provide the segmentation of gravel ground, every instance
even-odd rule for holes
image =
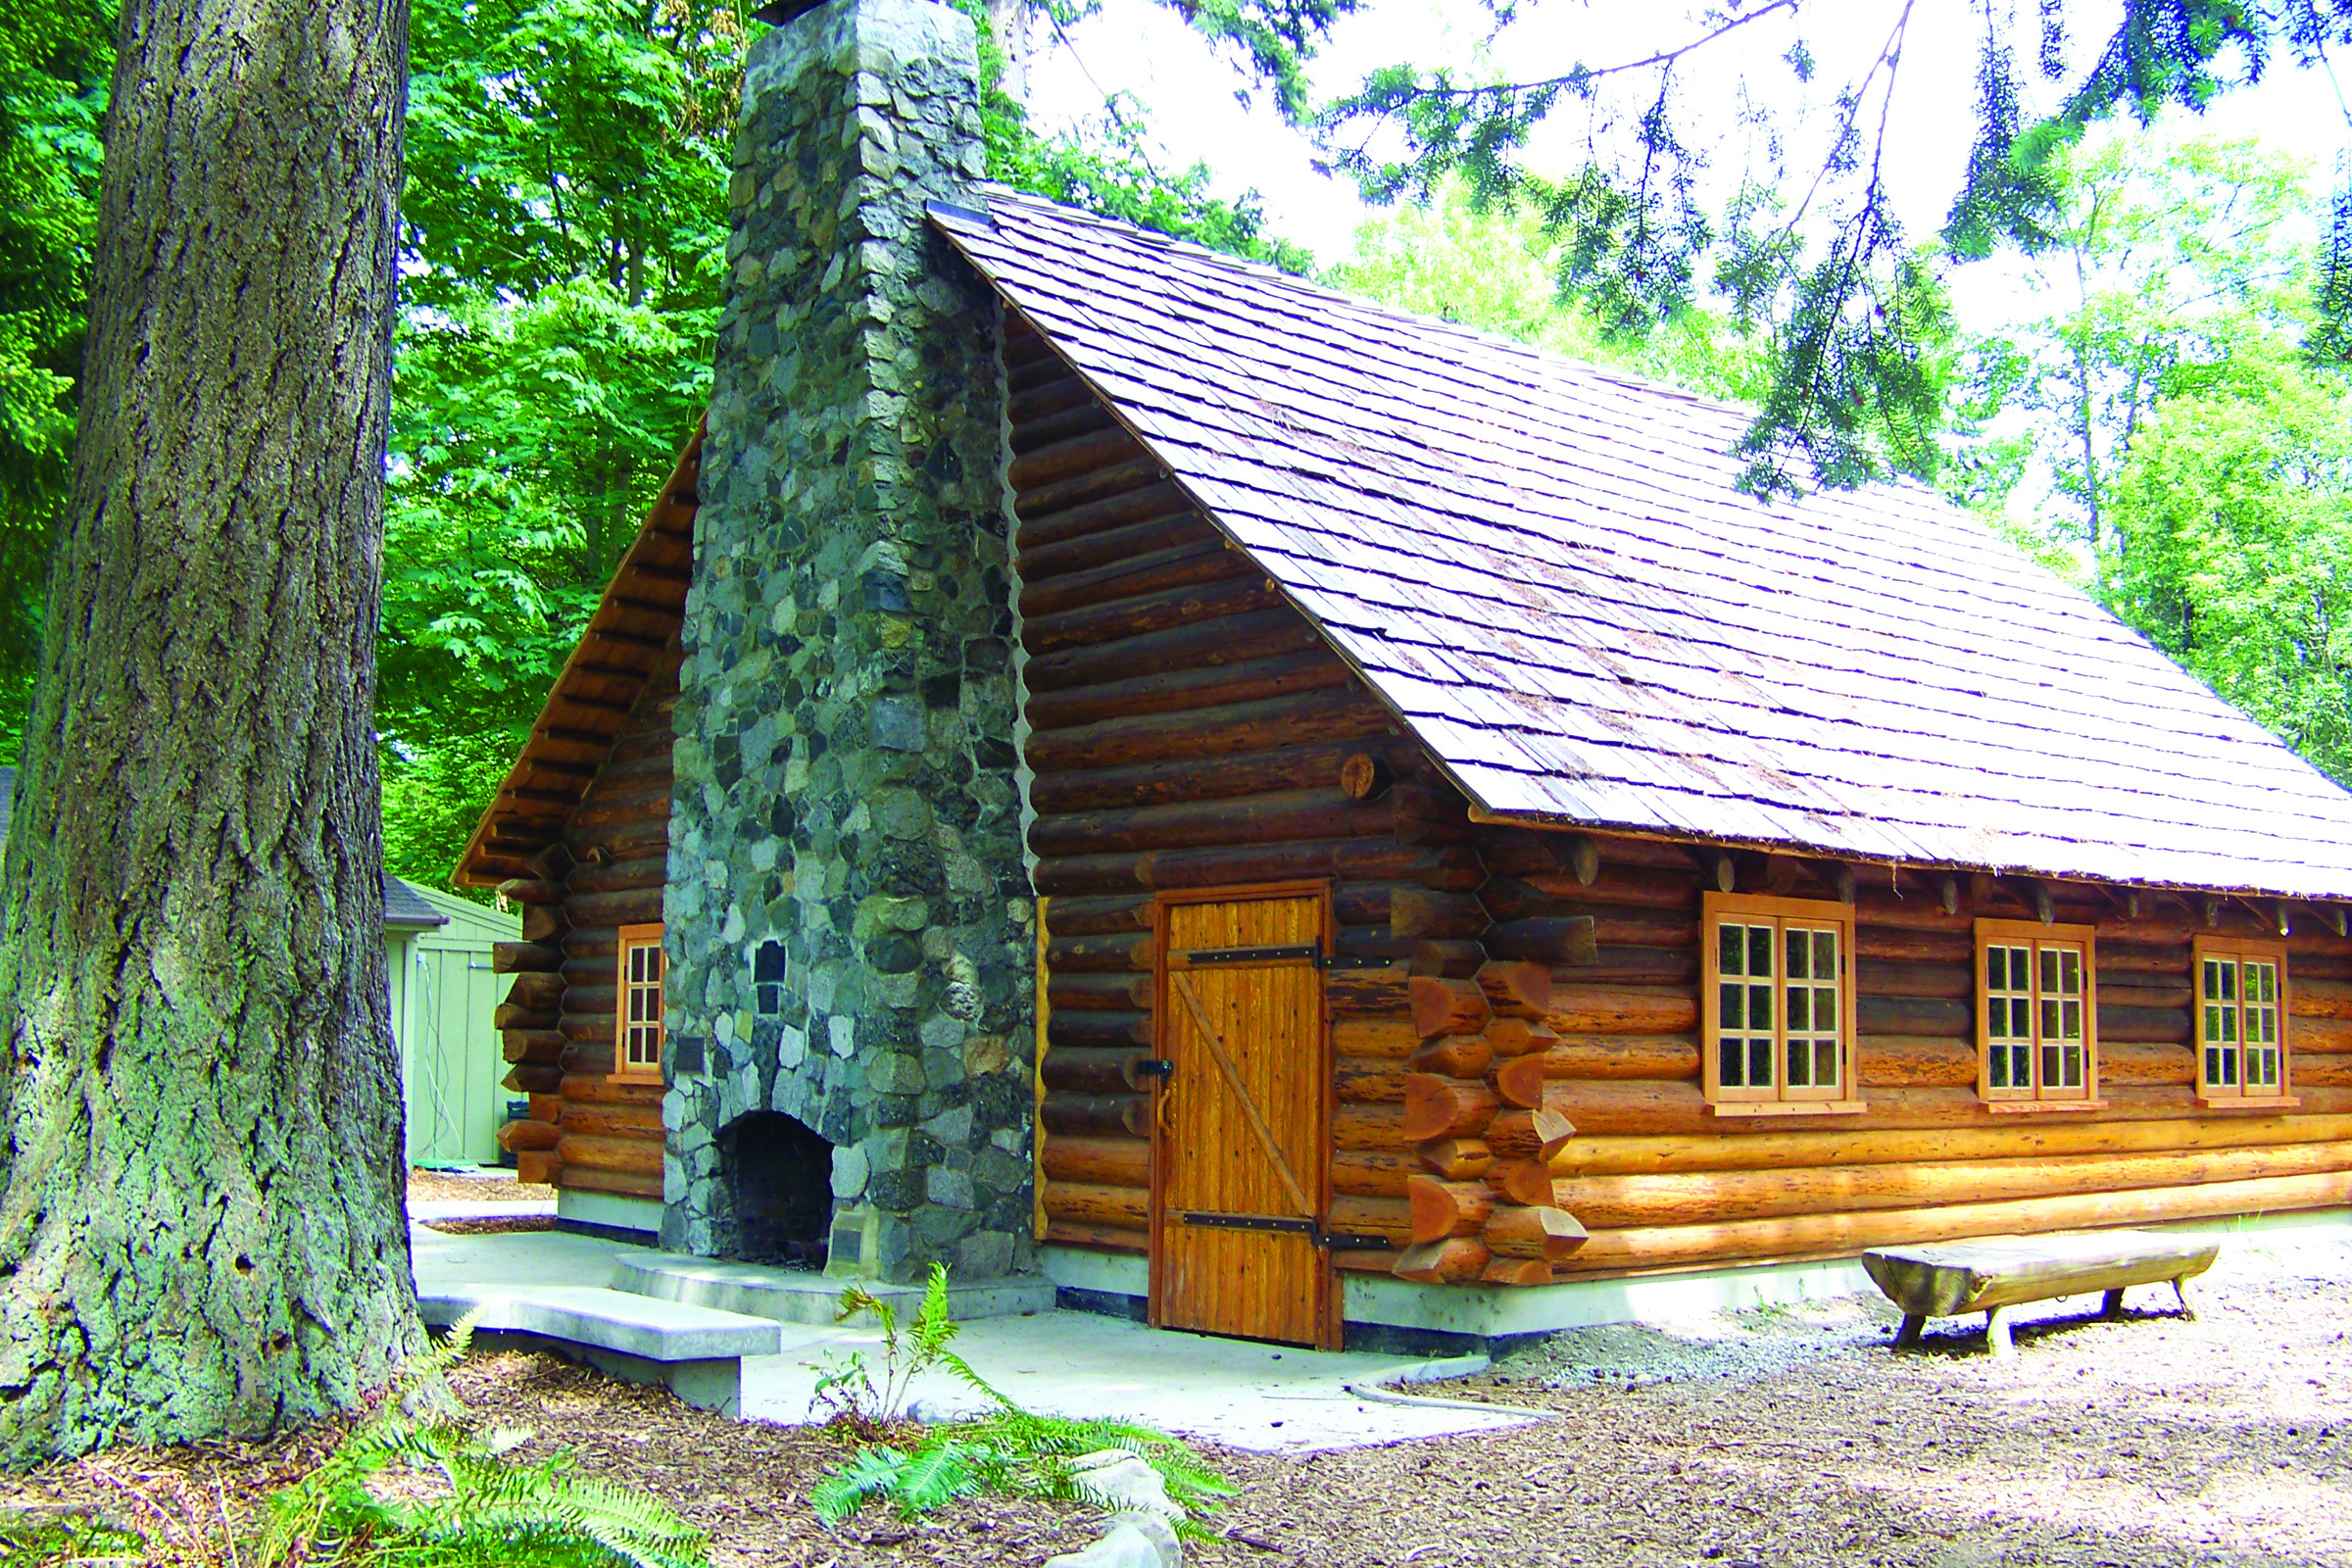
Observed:
[[[1579,1330],[1508,1357],[1481,1376],[1413,1392],[1536,1406],[1553,1418],[1500,1433],[1300,1456],[1210,1453],[1244,1491],[1215,1521],[1226,1538],[1187,1553],[1198,1564],[1549,1568],[1549,1564],[1932,1568],[2150,1568],[2173,1565],[2352,1563],[2352,1247],[2323,1242],[2230,1254],[2209,1279],[2194,1322],[2163,1314],[2170,1293],[2143,1287],[2122,1323],[2085,1322],[2095,1298],[2019,1314],[2017,1361],[1994,1364],[1955,1319],[1917,1355],[1886,1350],[1894,1315],[1873,1297],[1760,1311],[1658,1328]],[[585,1469],[653,1489],[712,1535],[718,1568],[869,1568],[880,1564],[1033,1565],[1093,1538],[1091,1513],[1031,1503],[964,1502],[912,1525],[870,1511],[838,1535],[821,1531],[805,1508],[806,1490],[847,1451],[832,1433],[726,1421],[550,1357],[514,1353],[476,1357],[458,1373],[459,1392],[479,1418],[536,1428],[540,1444],[571,1446]],[[143,1489],[248,1504],[248,1481],[284,1470],[315,1434],[266,1448],[117,1452],[99,1463],[117,1477],[164,1477]],[[80,1466],[0,1484],[0,1503],[96,1499],[124,1516],[122,1490]]]
[[[554,1202],[558,1191],[551,1185],[519,1183],[512,1170],[486,1168],[478,1172],[460,1173],[414,1169],[410,1173],[407,1195],[409,1202],[437,1201],[487,1202]]]

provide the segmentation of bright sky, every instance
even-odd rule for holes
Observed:
[[[1040,122],[1049,128],[1098,112],[1106,91],[1133,94],[1175,168],[1205,161],[1222,194],[1258,191],[1272,231],[1309,247],[1324,264],[1345,258],[1365,213],[1348,182],[1315,173],[1312,146],[1262,101],[1248,108],[1235,99],[1243,78],[1167,10],[1150,0],[1103,0],[1102,11],[1059,39],[1044,28],[1031,92]],[[1728,192],[1750,161],[1767,156],[1757,129],[1741,122],[1740,75],[1754,94],[1752,125],[1788,137],[1788,164],[1808,172],[1819,165],[1821,107],[1840,85],[1859,76],[1885,44],[1903,0],[1810,0],[1799,22],[1765,18],[1684,67],[1684,113],[1711,153],[1710,182]],[[1555,74],[1580,58],[1593,68],[1638,59],[1704,30],[1678,8],[1564,0],[1526,0],[1523,20],[1489,46],[1485,11],[1472,0],[1373,0],[1367,10],[1343,21],[1313,72],[1320,96],[1352,89],[1368,69],[1401,62],[1453,64],[1475,77],[1491,77],[1500,60],[1514,78]],[[1915,235],[1933,234],[1961,179],[1970,142],[1983,0],[1914,0],[1888,134],[1886,173],[1899,218]],[[2248,135],[2311,161],[2323,189],[2333,158],[2352,141],[2335,85],[2327,75],[2278,65],[2259,86],[2228,94],[2197,126],[2216,134]],[[2079,70],[2111,30],[2120,3],[2075,0],[2070,57]],[[1535,150],[1539,163],[1570,169],[1587,121],[1582,107],[1563,107]],[[1780,59],[1800,35],[1819,63],[1812,86],[1801,86]],[[2016,35],[2030,58],[2034,34],[2030,24]],[[1969,317],[1971,291],[1964,273],[1958,302]],[[2001,315],[2000,304],[1987,296],[1981,308]]]

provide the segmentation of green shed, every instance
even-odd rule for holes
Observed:
[[[519,919],[450,894],[434,891],[386,876],[384,927],[392,1025],[401,1055],[405,1099],[408,1157],[411,1164],[489,1164],[502,1157],[495,1137],[509,1097],[500,1082],[507,1070],[493,1017],[500,997],[490,958],[493,942],[519,940]]]

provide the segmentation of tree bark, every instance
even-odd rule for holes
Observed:
[[[132,0],[124,6],[106,145],[83,409],[68,513],[51,568],[45,644],[0,890],[0,1459],[21,1463],[108,1444],[256,1435],[358,1402],[418,1346],[405,1217],[401,1097],[382,960],[380,807],[371,721],[407,29],[407,0]]]

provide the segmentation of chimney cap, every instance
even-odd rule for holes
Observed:
[[[817,8],[825,0],[767,0],[767,3],[756,7],[751,14],[754,19],[775,25],[782,25]]]

